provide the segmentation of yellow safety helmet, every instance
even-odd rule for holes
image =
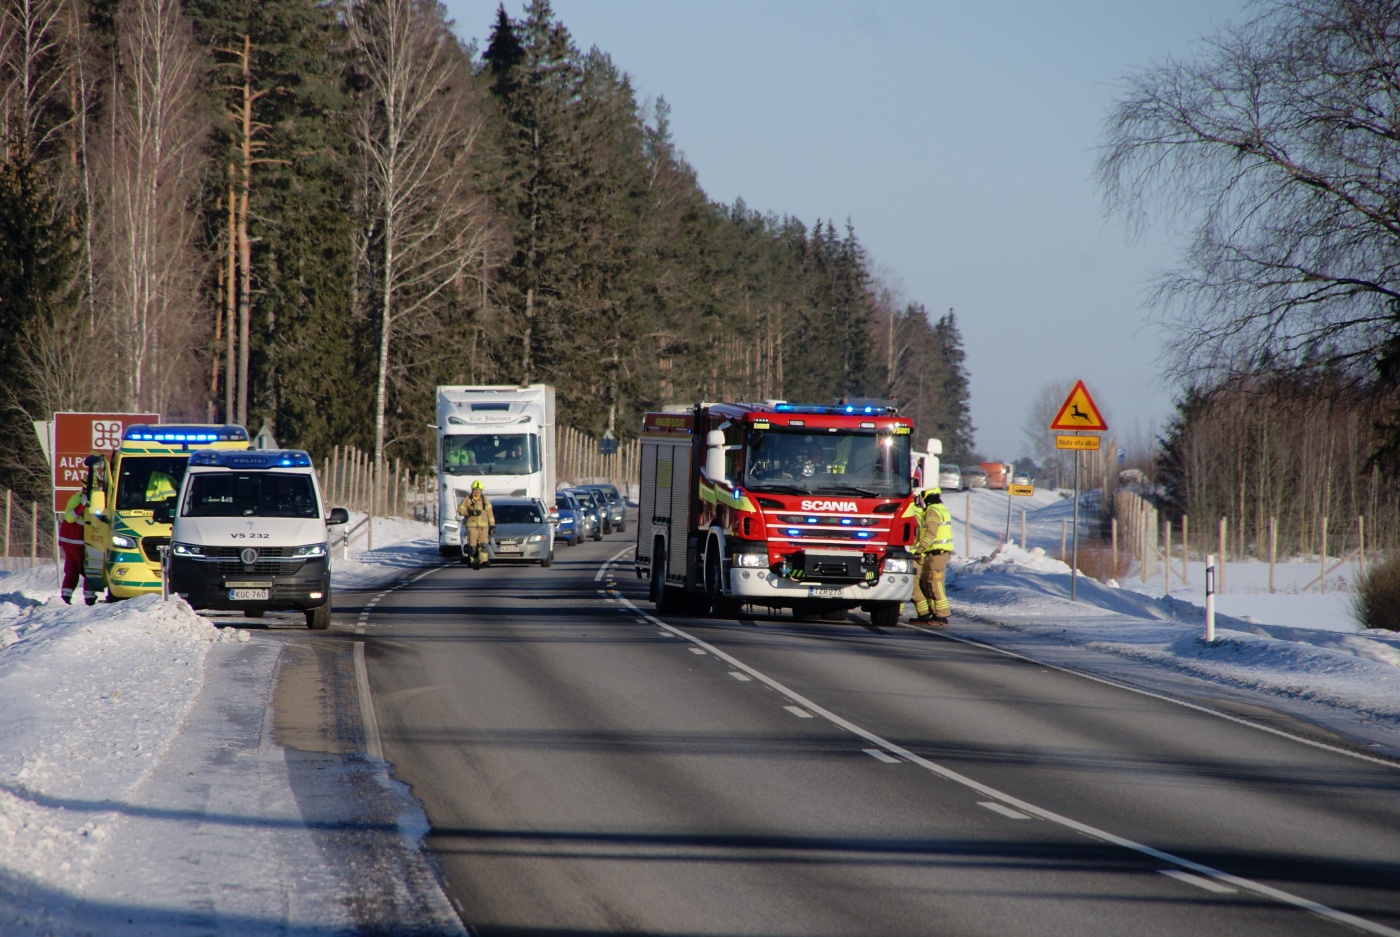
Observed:
[[[473,491],[483,489],[484,487],[482,480],[476,480],[472,482],[471,488]]]
[[[941,496],[941,488],[937,486],[933,486],[921,490],[919,494],[919,500],[921,504],[927,504],[932,496]]]

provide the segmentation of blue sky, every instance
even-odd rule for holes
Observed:
[[[967,351],[977,448],[988,458],[1011,459],[1025,451],[1022,428],[1035,395],[1049,382],[1083,379],[1119,440],[1144,440],[1170,416],[1175,389],[1160,377],[1162,334],[1147,318],[1146,294],[1152,275],[1176,261],[1169,233],[1159,227],[1130,243],[1118,219],[1105,219],[1091,174],[1102,122],[1126,72],[1168,57],[1188,57],[1195,42],[1243,13],[1239,0],[1155,2],[971,3],[811,0],[553,0],[556,13],[582,50],[597,45],[631,76],[642,102],[664,96],[671,106],[673,135],[711,199],[802,218],[851,221],[877,269],[906,300],[923,303],[933,316],[955,309]],[[497,3],[451,0],[445,4],[462,37],[487,41]],[[520,17],[524,0],[512,0],[505,9]]]

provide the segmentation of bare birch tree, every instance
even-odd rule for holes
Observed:
[[[439,296],[462,277],[470,277],[482,262],[489,232],[470,182],[470,165],[479,126],[469,108],[467,62],[434,3],[417,0],[359,0],[346,8],[349,33],[366,85],[358,134],[365,175],[367,245],[372,258],[374,300],[379,342],[375,399],[375,462],[382,476],[386,438],[386,410],[392,352],[398,332],[432,308]]]
[[[1110,208],[1141,224],[1149,208],[1160,210],[1194,235],[1178,269],[1162,278],[1156,298],[1174,311],[1178,373],[1190,377],[1200,367],[1234,370],[1324,361],[1369,363],[1385,340],[1400,331],[1400,85],[1400,8],[1391,0],[1269,0],[1252,7],[1253,18],[1219,33],[1190,61],[1169,60],[1130,76],[1125,93],[1108,118],[1096,173]]]
[[[207,125],[197,93],[202,62],[177,0],[130,0],[117,17],[117,62],[100,157],[104,177],[100,215],[103,258],[98,290],[112,311],[121,404],[129,408],[171,409],[188,379],[192,339],[199,326],[201,258],[195,247],[198,217],[195,204]]]

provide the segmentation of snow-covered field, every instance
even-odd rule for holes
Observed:
[[[0,576],[0,934],[336,933],[354,930],[344,870],[330,860],[324,832],[290,791],[297,763],[272,740],[267,708],[279,643],[257,641],[156,595],[113,605],[67,607],[58,599],[53,567]],[[1318,573],[1313,564],[1284,564],[1277,569],[1278,595],[1262,591],[1259,564],[1231,565],[1218,607],[1216,642],[1204,643],[1200,563],[1190,567],[1190,582],[1163,596],[1161,579],[1103,584],[1081,577],[1071,603],[1069,567],[1057,560],[1061,522],[1071,503],[1047,491],[1013,503],[1012,540],[1020,540],[1020,509],[1026,508],[1029,549],[1001,542],[1007,525],[1004,493],[972,492],[973,528],[964,528],[968,495],[949,494],[958,552],[949,578],[955,618],[992,624],[975,637],[1051,663],[1161,691],[1199,696],[1201,682],[1310,719],[1389,757],[1400,757],[1400,635],[1357,631],[1347,612],[1347,594],[1307,595],[1295,591]],[[371,589],[438,560],[433,528],[425,523],[376,521],[376,551],[365,552],[363,539],[333,560],[336,589]],[[408,803],[392,821],[414,850],[425,823]],[[405,803],[407,798],[381,770],[374,781]],[[425,914],[450,917],[442,904]]]

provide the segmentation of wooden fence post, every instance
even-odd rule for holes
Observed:
[[[1118,576],[1118,527],[1117,516],[1110,517],[1111,543],[1111,562],[1112,576],[1116,579]],[[1024,530],[1025,513],[1023,509],[1022,514],[1022,522]]]
[[[1365,576],[1365,528],[1364,515],[1358,515],[1358,536],[1359,542],[1358,557],[1359,563],[1358,580],[1364,580]]]
[[[1189,575],[1188,571],[1189,553],[1189,519],[1188,515],[1183,514],[1182,519],[1182,535],[1181,539],[1182,547],[1182,560],[1183,564],[1182,575],[1182,586],[1189,586]]]
[[[5,516],[4,549],[5,565],[8,570],[11,553],[11,534],[12,492],[7,489],[5,496]]]
[[[31,502],[31,544],[30,567],[33,568],[37,566],[38,546],[38,520],[37,503]]]
[[[1326,515],[1321,517],[1320,534],[1320,568],[1321,572],[1320,585],[1320,593],[1325,595],[1326,589],[1326,584],[1325,580],[1326,572],[1327,531],[1328,519]]]
[[[1162,524],[1164,571],[1164,596],[1170,596],[1171,570],[1171,528],[1170,521],[1163,519]]]
[[[1269,591],[1272,595],[1275,590],[1275,568],[1277,545],[1277,516],[1270,516],[1269,521]]]
[[[1217,593],[1223,593],[1225,589],[1225,578],[1227,551],[1228,522],[1226,517],[1222,516],[1219,521],[1219,559],[1217,569]]]

